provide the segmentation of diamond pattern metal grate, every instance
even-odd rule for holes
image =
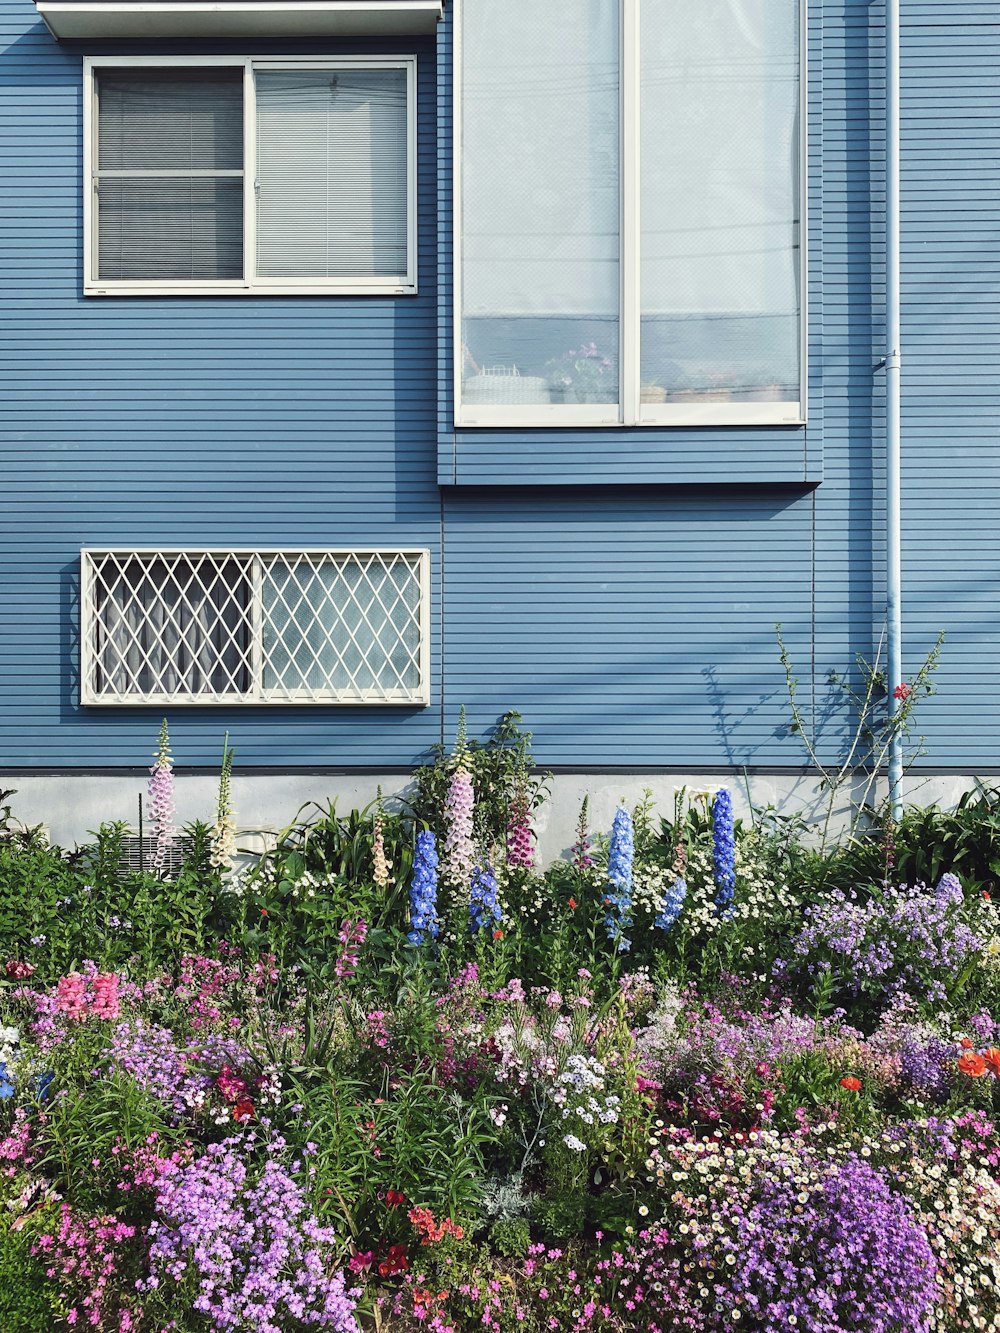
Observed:
[[[135,550],[84,550],[81,569],[82,702],[91,704],[336,703],[428,703],[429,556],[420,550],[269,551],[247,550],[157,551]]]

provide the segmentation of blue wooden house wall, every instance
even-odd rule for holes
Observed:
[[[385,769],[409,766],[452,729],[461,702],[476,733],[514,706],[536,733],[536,753],[545,766],[678,769],[799,766],[802,754],[789,736],[773,624],[781,620],[808,702],[823,716],[827,672],[874,648],[883,616],[882,450],[883,5],[859,0],[810,3],[810,402],[808,427],[599,431],[455,431],[451,401],[451,111],[449,30],[404,44],[419,55],[419,295],[411,298],[84,298],[81,293],[81,54],[59,47],[26,0],[0,0],[0,292],[0,421],[4,502],[0,533],[0,769],[129,768],[148,763],[160,710],[79,706],[76,586],[81,545],[420,545],[432,549],[434,619],[430,708],[175,708],[169,712],[176,751],[187,765],[212,765],[228,729],[243,767]],[[907,0],[903,38],[904,562],[905,663],[911,672],[942,627],[949,632],[935,696],[919,712],[927,769],[1000,772],[994,705],[1000,686],[998,497],[1000,396],[1000,239],[994,214],[1000,141],[1000,25],[993,0]],[[836,749],[836,719],[825,728],[827,751]]]

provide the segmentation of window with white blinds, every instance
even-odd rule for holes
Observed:
[[[407,79],[403,69],[326,70],[259,72],[256,77],[257,117],[257,270],[260,275],[301,277],[400,273],[406,270],[407,230],[406,190],[407,172]]]
[[[87,167],[85,288],[90,295],[157,291],[165,294],[290,292],[407,293],[416,287],[415,152],[415,62],[414,58],[276,61],[213,57],[193,61],[119,58],[91,59],[85,63],[92,108],[85,145]]]

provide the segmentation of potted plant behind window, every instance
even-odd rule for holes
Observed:
[[[582,343],[578,348],[570,349],[547,363],[546,368],[552,400],[568,403],[606,403],[615,400],[615,380],[612,360],[601,353],[594,341]]]

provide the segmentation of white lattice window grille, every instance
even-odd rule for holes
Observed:
[[[429,554],[423,550],[115,550],[83,550],[81,564],[81,702],[85,704],[429,704]]]

